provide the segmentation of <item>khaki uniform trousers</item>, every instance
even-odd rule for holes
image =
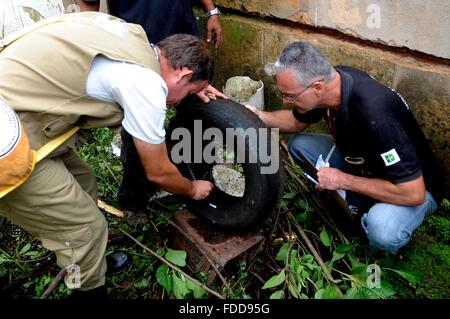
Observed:
[[[90,166],[80,159],[72,150],[62,155],[39,162],[32,174],[23,185],[0,200],[0,213],[41,241],[44,247],[55,252],[57,259],[57,264],[62,268],[70,264],[78,264],[80,268],[80,276],[81,290],[88,290],[104,285],[106,268],[105,254],[108,232],[106,219],[97,206],[97,192],[95,175]]]

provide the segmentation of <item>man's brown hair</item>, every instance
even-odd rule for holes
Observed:
[[[172,68],[179,69],[186,67],[192,70],[193,72],[190,82],[193,82],[199,80],[206,80],[211,83],[213,75],[214,63],[212,55],[209,50],[207,43],[196,36],[185,34],[176,34],[166,38],[163,40],[157,43],[157,45],[166,59],[167,59]]]

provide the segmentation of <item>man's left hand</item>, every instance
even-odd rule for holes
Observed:
[[[317,174],[317,176],[319,184],[317,186],[316,184],[316,189],[320,191],[325,190],[337,190],[342,188],[342,183],[341,182],[345,177],[345,173],[344,173],[338,169],[334,168],[325,167],[321,167]]]
[[[207,42],[209,43],[214,37],[215,44],[215,46],[218,50],[222,44],[222,30],[221,25],[219,21],[219,17],[218,15],[214,15],[210,17],[209,16],[207,23]]]
[[[212,86],[210,85],[207,86],[207,87],[198,93],[197,92],[197,96],[201,98],[203,102],[208,103],[211,101],[209,100],[216,100],[217,98],[226,99],[227,99],[227,96]]]

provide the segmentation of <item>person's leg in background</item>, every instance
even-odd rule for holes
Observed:
[[[121,159],[124,170],[123,178],[120,187],[118,197],[119,204],[125,213],[126,222],[130,225],[135,227],[144,225],[149,222],[146,212],[147,205],[150,198],[158,189],[158,187],[147,179],[145,172],[134,144],[132,136],[123,128],[121,134],[122,139],[121,154]]]
[[[307,169],[303,163],[303,160],[300,154],[307,158],[314,168],[321,153],[324,161],[334,145],[332,137],[328,134],[306,133],[300,133],[291,138],[289,142],[289,151],[292,157],[297,164],[304,169]],[[336,147],[329,159],[330,168],[332,167],[344,170],[346,166],[346,164],[339,150]]]
[[[425,200],[422,205],[414,206],[401,206],[383,203],[378,203],[371,207],[367,213],[362,216],[361,221],[362,226],[366,233],[368,238],[370,247],[374,250],[383,250],[395,255],[399,249],[405,245],[410,241],[413,231],[420,226],[426,216],[430,215],[433,211],[437,209],[437,204],[430,193],[426,192]]]
[[[86,291],[103,286],[105,282],[105,273],[107,269],[105,254],[108,235],[107,224],[105,218],[98,208],[95,200],[80,185],[65,165],[63,158],[58,157],[50,159],[45,159],[38,163],[32,174],[23,185],[0,200],[0,211],[9,219],[37,238],[41,240],[44,247],[55,252],[57,259],[57,264],[62,268],[72,264],[80,265],[80,290]],[[86,178],[85,183],[92,185],[92,181],[88,183],[90,173],[82,173],[81,168],[77,175]],[[72,162],[72,168],[77,165]]]

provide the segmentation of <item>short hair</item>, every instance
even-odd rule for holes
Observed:
[[[168,37],[157,43],[157,45],[166,59],[167,59],[170,66],[176,69],[180,69],[186,67],[192,70],[193,72],[190,82],[193,82],[199,80],[206,80],[211,83],[213,75],[214,63],[212,55],[209,50],[207,43],[196,36],[185,34],[176,34]]]
[[[288,69],[294,71],[295,76],[299,84],[305,87],[316,81],[323,79],[325,83],[330,81],[335,77],[336,71],[323,53],[312,44],[308,42],[298,41],[288,45],[282,52],[272,67],[272,73],[277,74],[283,70]]]

